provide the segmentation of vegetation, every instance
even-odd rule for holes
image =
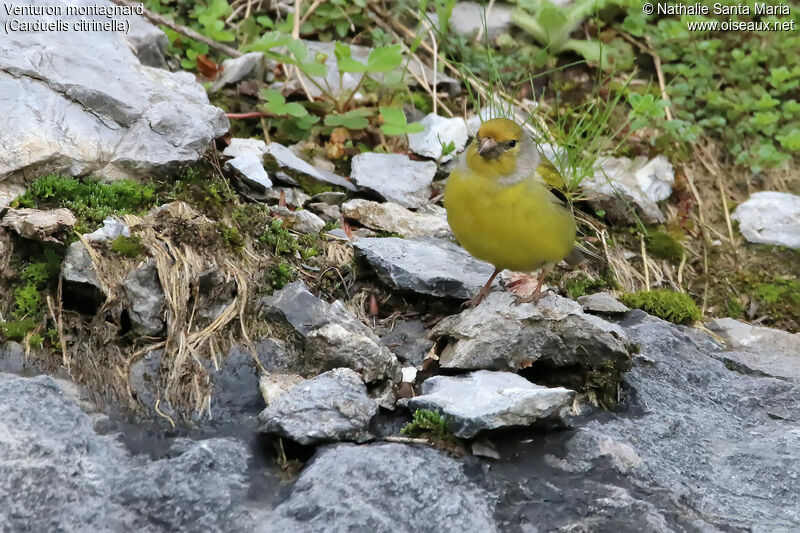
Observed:
[[[127,236],[121,235],[113,240],[110,247],[111,251],[129,258],[134,258],[145,254],[146,250],[142,244],[141,239],[137,236]]]
[[[665,289],[649,290],[632,293],[627,293],[620,296],[620,300],[626,305],[632,308],[641,309],[655,316],[677,324],[691,324],[700,320],[702,315],[697,305],[689,295]]]
[[[410,437],[427,439],[430,443],[456,445],[460,442],[447,427],[447,423],[444,417],[437,412],[425,409],[419,409],[414,411],[411,421],[402,428],[401,433]]]

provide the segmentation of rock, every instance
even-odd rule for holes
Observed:
[[[408,134],[409,149],[416,154],[445,162],[451,159],[465,148],[469,137],[466,122],[460,117],[446,118],[430,113],[421,122],[425,129],[421,133]],[[448,155],[442,157],[442,146],[454,142],[455,150]]]
[[[259,387],[264,403],[268,406],[276,399],[285,393],[299,383],[307,380],[298,374],[265,373],[260,376],[259,381]]]
[[[237,285],[235,281],[224,276],[216,266],[211,266],[198,275],[195,285],[196,289],[195,317],[211,323],[233,303],[237,293]]]
[[[116,435],[101,436],[94,431],[90,417],[81,411],[75,400],[51,377],[24,378],[0,373],[0,426],[4,428],[0,448],[2,456],[0,483],[0,523],[10,531],[48,531],[54,528],[64,531],[191,531],[199,529],[223,530],[229,528],[252,531],[265,513],[247,508],[248,462],[251,457],[245,444],[233,439],[211,439],[202,441],[176,440],[166,458],[152,461],[144,456],[131,456],[116,439]]]
[[[21,374],[25,371],[26,363],[26,357],[25,350],[19,343],[12,341],[6,341],[0,348],[0,373],[8,373]]]
[[[130,304],[128,308],[129,315],[134,331],[145,336],[156,336],[164,330],[164,312],[166,305],[166,300],[159,279],[154,259],[149,259],[127,275],[123,284],[124,289]]]
[[[466,474],[465,464],[433,448],[390,443],[364,446],[341,444],[321,448],[300,476],[287,500],[277,507],[269,522],[275,531],[335,532],[356,531],[478,531],[488,533],[498,531],[493,518],[493,498]]]
[[[286,227],[305,234],[317,234],[324,228],[325,222],[320,218],[308,210],[304,209],[299,209],[293,212],[287,208],[278,206],[272,206],[271,213],[275,216],[277,216],[283,220]]]
[[[151,350],[137,359],[131,364],[129,372],[128,383],[133,393],[134,399],[138,401],[140,405],[154,413],[154,409],[157,403],[161,412],[175,419],[177,415],[169,401],[161,396],[160,375],[160,370],[163,357],[163,350]]]
[[[509,427],[526,426],[539,422],[556,420],[560,422],[575,397],[575,392],[564,388],[549,388],[537,385],[514,373],[481,370],[461,376],[433,376],[422,383],[422,394],[408,400],[408,407],[413,410],[424,409],[437,411],[445,415],[449,429],[458,437],[468,439],[475,437],[479,432]]]
[[[280,202],[282,193],[287,206],[291,206],[297,208],[301,208],[309,201],[310,197],[300,189],[292,187],[273,187],[265,192],[266,199],[277,203]]]
[[[68,209],[62,208],[50,210],[42,210],[23,208],[19,209],[8,209],[0,222],[1,226],[11,229],[20,236],[28,239],[47,242],[61,243],[73,230],[76,220],[72,213]]]
[[[23,186],[15,184],[4,183],[0,183],[0,211],[9,206],[17,197],[21,196],[26,192],[26,188]]]
[[[673,167],[663,155],[648,161],[646,157],[640,156],[635,159],[610,157],[602,161],[602,167],[595,174],[584,179],[581,185],[586,192],[591,206],[596,210],[605,210],[609,220],[634,223],[636,219],[630,211],[632,206],[645,223],[662,223],[666,220],[655,203],[666,199],[671,195],[674,174]]]
[[[486,6],[470,1],[461,1],[456,3],[452,10],[449,23],[455,33],[466,36],[472,36],[482,28],[484,28],[485,34],[491,41],[501,34],[509,32],[512,26],[512,7],[506,4],[495,3],[489,12],[485,12]]]
[[[755,192],[747,201],[739,205],[731,216],[731,219],[738,221],[740,229],[745,238],[748,242],[776,245],[800,250],[800,196],[782,192],[769,191]]]
[[[484,457],[496,460],[500,460],[501,456],[492,442],[487,439],[482,439],[472,442],[471,447],[472,455]]]
[[[301,159],[290,149],[274,142],[267,146],[265,159],[268,170],[274,170],[276,178],[292,185],[310,182],[312,188],[327,187],[333,186],[352,191],[358,190],[351,182],[342,177],[327,171],[318,169]]]
[[[400,366],[395,356],[385,347],[371,330],[352,316],[340,301],[330,304],[315,297],[301,282],[293,282],[261,302],[261,309],[267,319],[284,324],[293,330],[299,338],[298,349],[303,355],[294,370],[305,375],[314,374],[341,367],[347,367],[359,372],[367,384],[385,380],[396,384],[400,378]]]
[[[70,309],[76,309],[86,314],[94,314],[106,298],[105,289],[98,279],[96,273],[92,259],[87,249],[81,241],[75,241],[68,248],[61,266],[61,274],[64,284],[64,306]]]
[[[379,154],[367,152],[353,156],[352,163],[351,178],[360,188],[374,193],[387,200],[408,208],[417,208],[427,203],[431,194],[431,183],[436,173],[436,164],[429,161],[414,161],[401,154]]]
[[[353,199],[342,205],[342,212],[345,217],[357,221],[363,225],[372,229],[394,233],[410,238],[423,236],[444,237],[452,235],[447,220],[435,215],[418,214],[392,202],[380,203],[362,199]]]
[[[359,238],[353,243],[357,256],[367,261],[385,283],[398,288],[432,296],[465,299],[472,298],[486,282],[494,271],[494,267],[474,258],[461,248],[451,242],[439,239],[415,240],[395,238]]]
[[[125,222],[117,218],[110,216],[103,220],[103,226],[93,232],[83,235],[89,242],[102,242],[111,241],[121,236],[130,237],[131,235],[130,229]]]
[[[234,345],[228,352],[227,356],[220,358],[218,368],[208,364],[207,369],[211,383],[211,397],[210,414],[213,421],[232,421],[243,423],[245,419],[252,417],[254,419],[264,406],[264,402],[261,395],[259,377],[260,370],[259,365],[263,367],[269,363],[262,350],[257,349],[255,354],[241,345]]]
[[[381,341],[403,361],[416,365],[421,365],[425,357],[432,347],[434,343],[426,338],[427,332],[422,322],[418,320],[404,320],[398,319],[393,322],[391,329],[385,333],[381,335]]]
[[[333,191],[327,191],[325,192],[319,193],[312,196],[309,200],[310,202],[319,203],[323,203],[331,205],[340,206],[346,201],[347,197],[345,193]]]
[[[367,390],[359,375],[347,368],[340,368],[323,373],[316,377],[299,383],[274,399],[259,416],[261,422],[260,431],[269,434],[276,434],[304,445],[333,441],[350,440],[362,442],[370,438],[367,429],[371,419],[378,411],[378,405],[367,396]]]
[[[515,305],[514,296],[507,292],[493,292],[476,307],[445,318],[434,327],[431,333],[432,338],[447,339],[447,344],[439,355],[441,368],[505,370],[516,371],[539,362],[551,368],[580,368],[582,372],[597,377],[606,393],[615,392],[621,373],[629,369],[631,361],[624,333],[621,328],[596,316],[584,314],[577,302],[554,295],[548,295],[536,304],[526,303]]]
[[[123,36],[131,47],[133,52],[141,64],[149,67],[166,69],[167,65],[165,55],[169,41],[165,33],[142,17],[135,15],[129,17],[130,25],[130,30]]]
[[[775,329],[750,325],[730,318],[720,318],[705,324],[708,328],[722,337],[729,350],[718,352],[712,355],[722,361],[730,368],[748,374],[759,376],[769,376],[794,382],[800,385],[800,334],[794,334]]]
[[[230,160],[225,163],[226,167],[233,172],[238,179],[246,185],[248,195],[256,199],[264,198],[264,192],[272,187],[272,182],[262,164],[261,159],[252,154],[244,154]]]
[[[605,314],[618,314],[627,313],[630,309],[609,294],[601,292],[578,297],[577,301],[581,306],[584,311]]]
[[[209,92],[216,92],[228,85],[234,84],[246,79],[264,80],[266,68],[266,58],[262,52],[251,52],[237,58],[230,58],[223,61],[221,65],[222,70],[217,79],[211,87]]]
[[[267,145],[263,140],[246,138],[232,138],[229,145],[223,150],[223,155],[230,158],[235,158],[247,155],[251,155],[257,157],[259,161],[263,161],[264,156],[267,152]]]
[[[305,205],[310,210],[318,215],[324,222],[338,222],[341,218],[342,215],[339,206],[320,202],[311,202]]]
[[[52,172],[75,176],[91,174],[104,178],[136,177],[174,169],[183,164],[197,161],[207,150],[211,141],[228,131],[229,123],[222,110],[210,105],[205,90],[190,73],[169,71],[142,65],[130,49],[121,32],[99,31],[91,33],[92,46],[86,46],[87,33],[80,31],[11,31],[0,42],[0,108],[6,110],[0,118],[0,180],[23,179]],[[5,26],[13,19],[22,23],[38,21],[73,25],[77,22],[109,22],[105,15],[70,15],[66,8],[74,4],[65,0],[47,0],[47,5],[57,7],[63,14],[19,16],[3,11],[0,15],[0,25]],[[106,0],[96,0],[98,8],[110,9],[114,4]],[[114,22],[125,23],[125,17],[117,17]]]

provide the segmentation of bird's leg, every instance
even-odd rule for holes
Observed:
[[[547,291],[542,291],[541,289],[545,279],[549,271],[549,267],[544,267],[541,271],[537,285],[533,293],[526,297],[517,297],[515,301],[517,305],[524,303],[536,303],[547,295]]]
[[[482,288],[476,296],[470,300],[461,305],[466,308],[472,308],[476,306],[486,298],[491,291],[491,285],[497,275],[500,271],[499,269],[495,269],[495,270],[487,282]]]

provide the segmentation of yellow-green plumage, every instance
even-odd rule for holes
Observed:
[[[453,170],[447,182],[444,199],[449,223],[460,244],[474,256],[493,264],[496,268],[527,272],[537,270],[546,264],[558,262],[571,252],[575,243],[576,227],[572,213],[549,191],[547,187],[563,187],[563,181],[558,173],[546,159],[526,151],[535,150],[518,125],[508,120],[496,119],[483,124],[476,140],[468,149],[463,162]],[[491,158],[479,154],[478,141],[488,136],[506,147]],[[536,168],[519,168],[527,162],[533,162]],[[512,147],[508,143],[510,139],[518,139]]]

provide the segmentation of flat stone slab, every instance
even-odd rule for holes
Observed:
[[[412,240],[411,239],[390,238],[358,238],[353,243],[357,256],[365,259],[385,283],[398,288],[432,296],[471,299],[488,280],[494,270],[493,266],[474,258],[457,245],[445,240],[439,239]]]
[[[534,384],[515,373],[480,370],[461,376],[437,376],[427,379],[422,385],[422,394],[408,400],[409,409],[427,409],[437,411],[445,415],[449,428],[457,437],[471,439],[482,431],[529,425],[546,420],[560,420],[573,401],[576,392],[561,387],[549,388]]]
[[[274,166],[276,178],[293,185],[298,185],[302,179],[310,179],[320,184],[337,187],[356,192],[356,186],[346,179],[331,172],[316,168],[296,155],[289,148],[274,142],[267,145],[265,153],[267,168],[271,170]]]
[[[352,160],[351,178],[360,188],[376,194],[382,198],[408,208],[417,208],[428,203],[431,192],[431,184],[437,170],[436,164],[429,161],[415,161],[402,154],[380,154],[367,152],[354,156]]]
[[[607,293],[602,292],[578,297],[577,301],[581,306],[584,311],[605,314],[621,314],[630,310],[629,308]]]
[[[378,405],[368,397],[366,388],[359,375],[347,368],[339,368],[324,373],[316,377],[298,383],[270,401],[267,407],[259,416],[261,433],[276,434],[304,445],[326,442],[347,440],[362,442],[370,438],[367,429],[370,421],[378,410]]]
[[[413,212],[393,202],[387,202],[381,203],[363,199],[354,199],[342,204],[342,212],[346,218],[354,220],[371,229],[396,233],[403,237],[409,238],[429,236],[434,237],[445,237],[453,235],[445,218],[434,214],[428,214]]]
[[[730,218],[738,221],[740,230],[748,242],[785,246],[794,249],[800,249],[800,196],[782,192],[770,191],[755,192],[748,200],[738,206]]]

